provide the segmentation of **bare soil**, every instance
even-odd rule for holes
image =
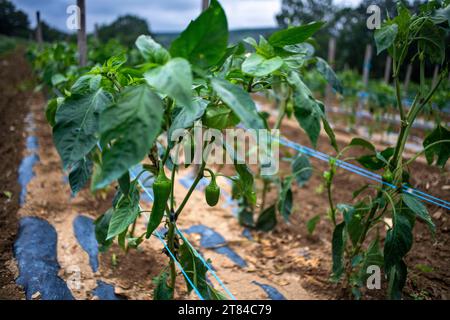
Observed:
[[[16,51],[0,57],[0,128],[0,152],[1,156],[0,167],[0,224],[1,228],[0,247],[0,299],[22,299],[24,295],[20,288],[16,286],[14,281],[17,271],[14,263],[11,263],[12,255],[12,248],[18,226],[17,212],[19,208],[19,201],[20,187],[18,183],[18,169],[25,143],[24,120],[28,112],[28,102],[32,95],[27,88],[31,81],[29,68],[23,56],[22,51]]]
[[[25,79],[30,79],[30,70],[20,54],[4,57],[0,63],[5,66],[0,69],[0,111],[2,128],[0,174],[0,200],[1,242],[0,298],[19,299],[25,297],[13,281],[17,275],[17,268],[12,255],[12,246],[17,230],[18,218],[30,215],[44,218],[55,227],[58,235],[57,254],[61,269],[60,276],[67,281],[76,299],[97,299],[92,293],[98,279],[113,284],[118,294],[128,299],[152,299],[154,285],[152,280],[167,265],[168,259],[161,251],[162,246],[156,237],[144,242],[139,250],[131,250],[126,254],[114,245],[109,252],[100,255],[100,270],[94,273],[88,264],[88,257],[75,238],[73,230],[73,220],[79,213],[96,219],[110,206],[114,188],[93,195],[89,190],[83,190],[74,198],[70,197],[70,189],[64,178],[59,157],[53,145],[51,131],[44,117],[45,98],[41,93],[32,94],[30,89],[22,91],[18,89]],[[331,266],[331,224],[326,217],[328,205],[322,184],[321,172],[327,168],[327,164],[315,159],[310,160],[317,170],[308,184],[301,188],[294,186],[294,212],[289,223],[281,221],[273,232],[265,233],[252,231],[252,241],[243,236],[243,231],[223,197],[214,209],[207,206],[202,191],[195,191],[178,221],[180,230],[196,224],[203,224],[213,229],[225,238],[229,246],[247,262],[247,267],[240,268],[229,259],[213,250],[200,248],[200,235],[192,234],[187,237],[201,252],[205,257],[211,259],[217,274],[238,299],[267,299],[267,294],[254,281],[273,286],[288,299],[345,299],[340,285],[329,282]],[[415,244],[406,259],[410,272],[405,293],[407,299],[449,299],[450,260],[448,211],[431,205],[427,205],[437,227],[436,239],[432,238],[424,224],[419,221],[414,230]],[[23,154],[25,133],[23,129],[24,116],[31,111],[36,123],[36,132],[39,142],[39,160],[34,169],[36,176],[30,183],[25,205],[19,209],[18,200],[20,189],[17,183],[17,169]],[[448,172],[427,166],[422,159],[410,167],[414,186],[435,196],[448,200],[450,180]],[[336,203],[349,202],[353,191],[369,181],[339,168],[333,197]],[[295,120],[287,120],[282,133],[294,142],[309,146],[308,138],[298,127]],[[196,299],[195,294],[187,294],[182,276],[179,272],[176,291],[176,299]],[[313,235],[308,234],[305,221],[318,214],[322,217]],[[317,149],[325,153],[334,154],[327,138],[322,134]],[[176,200],[179,204],[188,190],[178,182],[175,187]],[[349,142],[352,137],[341,128],[337,136],[341,146]],[[364,297],[368,299],[384,299],[384,291],[367,291]],[[231,192],[230,187],[224,180],[219,180],[223,195]],[[136,233],[144,232],[145,226],[143,217],[137,225]],[[287,174],[290,170],[289,164],[283,163],[280,169]],[[271,191],[268,203],[275,202],[277,194]],[[179,177],[189,174],[190,168],[179,172]],[[11,200],[3,194],[5,190],[13,192]],[[292,150],[282,149],[282,153],[293,154]],[[217,285],[213,277],[209,276],[210,280]],[[424,266],[433,268],[426,272]],[[380,141],[376,147],[383,147]]]

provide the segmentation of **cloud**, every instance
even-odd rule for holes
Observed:
[[[190,21],[200,14],[201,6],[201,0],[92,0],[86,0],[87,14],[87,25],[88,31],[93,31],[95,23],[103,24],[113,22],[118,16],[126,14],[134,14],[146,19],[149,23],[152,31],[182,31]],[[222,0],[221,3],[227,14],[230,29],[276,26],[275,15],[280,11],[281,0]],[[40,10],[42,19],[52,26],[62,30],[66,30],[66,21],[67,17],[66,10],[69,5],[76,4],[76,0],[48,0],[44,1],[28,0],[13,0],[14,4],[29,15],[31,23],[35,26],[35,11]]]

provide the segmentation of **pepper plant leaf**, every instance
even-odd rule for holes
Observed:
[[[318,31],[324,24],[324,22],[313,22],[302,26],[294,27],[274,32],[269,38],[269,42],[272,46],[277,47],[283,47],[287,45],[293,45],[304,42]]]
[[[168,51],[158,43],[149,35],[140,35],[137,39],[135,43],[136,46],[146,61],[147,62],[158,64],[164,64],[169,61],[170,55]]]
[[[93,164],[91,160],[87,158],[83,158],[75,163],[71,168],[68,179],[69,179],[69,183],[73,194],[77,194],[87,183],[92,173],[93,168]]]
[[[425,149],[425,154],[428,164],[432,165],[436,158],[436,164],[441,167],[444,168],[450,156],[450,138],[450,131],[446,128],[440,125],[438,125],[431,133],[427,135],[423,142],[423,146]],[[443,141],[440,143],[436,142]],[[430,145],[434,143],[431,147]]]
[[[275,228],[276,224],[277,224],[276,213],[275,205],[272,205],[264,210],[259,216],[256,222],[256,228],[259,230],[267,232]]]
[[[257,113],[255,104],[250,95],[239,86],[222,79],[214,78],[210,82],[214,90],[224,103],[233,110],[235,114],[239,117],[243,124],[249,129],[264,129],[265,127],[263,121]]]
[[[242,71],[245,73],[255,77],[261,77],[266,76],[274,72],[280,68],[283,64],[283,60],[279,57],[275,57],[268,59],[256,53],[254,53],[247,57],[242,64]]]
[[[181,33],[179,37],[172,42],[170,49],[170,54],[174,57],[181,57],[190,61],[191,63],[200,67],[208,67],[216,64],[222,57],[226,51],[228,43],[228,25],[226,16],[223,9],[217,0],[211,0],[210,5],[198,18],[192,21],[185,30]]]
[[[112,102],[112,97],[105,91],[101,89],[86,95],[73,95],[65,99],[56,112],[55,121],[57,122],[53,128],[53,140],[57,150],[63,162],[65,168],[86,156],[96,144],[98,137],[98,123],[99,113]]]
[[[374,37],[377,49],[377,54],[379,54],[383,51],[391,47],[393,44],[397,36],[398,32],[398,25],[394,23],[390,24],[386,24],[384,25],[379,29],[375,30],[375,32]]]
[[[138,163],[144,158],[160,132],[162,119],[164,110],[161,99],[149,89],[148,85],[142,84],[137,86],[127,87],[122,91],[116,104],[110,106],[101,114],[100,123],[101,140],[104,147],[103,152],[101,171],[100,175],[94,184],[94,189],[100,189],[117,179],[132,166]]]
[[[285,178],[282,183],[281,186],[280,194],[278,202],[278,209],[281,214],[286,221],[288,221],[293,209],[293,194],[291,188],[293,177],[292,175]]]
[[[144,74],[145,79],[149,85],[155,88],[160,92],[167,95],[176,101],[177,104],[190,108],[192,108],[192,74],[189,62],[181,58],[174,58],[164,65],[152,69]]]
[[[294,160],[291,165],[291,168],[292,174],[295,178],[298,185],[301,187],[311,178],[312,174],[312,167],[309,160],[308,159],[304,154],[299,154]]]

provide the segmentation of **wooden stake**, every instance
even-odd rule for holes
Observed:
[[[329,39],[328,50],[328,63],[334,70],[335,64],[335,53],[336,43],[336,39],[332,37],[332,38]],[[332,88],[330,84],[327,84],[326,91],[326,104],[329,105],[331,104],[333,96],[333,93]]]
[[[99,28],[97,23],[95,23],[94,26],[94,36],[95,40],[99,41],[97,40],[99,40],[98,31]]]
[[[368,44],[366,47],[364,62],[363,69],[363,80],[364,88],[367,89],[368,83],[371,64],[372,50],[372,45]]]
[[[384,82],[389,85],[390,77],[392,62],[392,58],[388,55],[386,59],[386,62],[384,74]]]
[[[37,22],[36,33],[36,40],[40,46],[43,42],[42,25],[41,27],[40,12],[38,11],[36,11],[36,18]]]
[[[369,43],[366,47],[364,60],[363,69],[363,80],[364,90],[367,95],[368,82],[369,80],[371,58],[372,56],[372,47]],[[364,106],[366,101],[365,97],[364,99],[359,99],[358,108],[358,110],[361,110]]]
[[[79,63],[81,67],[82,67],[86,66],[87,62],[87,48],[86,29],[85,0],[77,0],[77,6],[79,7],[80,11],[80,19],[79,21],[80,23],[77,36],[78,43],[79,59]]]
[[[209,4],[209,0],[202,0],[202,11],[204,11],[208,8]]]

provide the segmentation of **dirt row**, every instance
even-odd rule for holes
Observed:
[[[30,71],[20,54],[5,57],[5,74],[21,73],[14,82],[0,82],[1,88],[7,88],[1,96],[1,119],[4,129],[14,126],[14,130],[2,132],[2,157],[9,156],[0,165],[7,167],[1,169],[1,216],[2,230],[6,235],[1,238],[1,281],[0,298],[23,298],[23,291],[13,283],[19,272],[12,256],[12,246],[17,230],[18,217],[37,216],[50,222],[58,233],[57,255],[61,267],[60,276],[69,283],[76,277],[78,286],[70,288],[76,299],[97,299],[92,293],[98,279],[114,285],[116,293],[128,299],[152,299],[153,280],[166,264],[169,259],[161,253],[162,244],[155,238],[145,241],[140,250],[132,250],[125,254],[115,246],[109,252],[100,255],[100,269],[94,273],[89,265],[89,257],[76,240],[73,230],[73,220],[80,214],[93,218],[97,217],[109,207],[114,190],[110,189],[93,195],[86,189],[73,198],[62,170],[60,160],[52,142],[51,130],[44,118],[45,97],[39,93],[30,94],[32,85],[23,88],[23,79],[29,79]],[[192,226],[203,225],[221,234],[226,241],[227,246],[246,262],[246,267],[240,267],[218,250],[201,248],[201,235],[194,233],[186,236],[206,258],[210,258],[218,276],[238,299],[267,299],[267,293],[255,283],[270,285],[287,299],[327,299],[344,298],[340,286],[329,282],[331,266],[331,223],[326,219],[327,205],[320,172],[326,169],[326,163],[311,159],[313,165],[318,169],[308,184],[301,188],[294,186],[294,211],[290,223],[280,222],[275,230],[269,233],[252,231],[250,239],[243,234],[244,228],[239,225],[226,200],[225,194],[230,192],[230,186],[222,180],[223,196],[217,207],[207,208],[202,190],[194,192],[190,201],[179,220],[179,229],[184,230]],[[406,290],[406,299],[449,299],[450,277],[449,225],[448,212],[433,206],[428,206],[437,227],[436,239],[432,239],[422,222],[415,227],[415,245],[407,258],[410,274]],[[17,183],[17,168],[24,153],[25,131],[23,127],[24,119],[28,112],[32,113],[36,126],[36,133],[39,144],[39,161],[34,169],[36,177],[30,181],[25,205],[19,209],[18,200],[20,189]],[[409,169],[414,173],[413,184],[420,189],[448,200],[449,174],[427,166],[420,161]],[[351,201],[351,192],[368,181],[343,170],[338,171],[334,199],[336,203]],[[292,140],[303,145],[309,145],[306,135],[300,134],[296,121],[288,121],[282,133]],[[181,276],[177,282],[176,299],[196,298],[195,294],[187,295]],[[306,221],[319,213],[322,217],[312,236],[307,232]],[[317,150],[330,154],[334,153],[325,136],[321,136]],[[187,190],[180,182],[175,187],[176,200],[180,203]],[[384,292],[367,292],[366,298],[384,298]],[[350,140],[351,136],[345,133],[339,133],[338,138],[341,145]],[[145,227],[143,218],[137,226],[137,232],[143,231]],[[283,163],[280,169],[286,173],[290,171],[289,164]],[[277,194],[273,191],[269,196],[269,202],[275,202]],[[190,170],[180,171],[180,177],[190,175]],[[281,149],[287,156],[293,150]],[[16,64],[23,66],[22,71]]]

